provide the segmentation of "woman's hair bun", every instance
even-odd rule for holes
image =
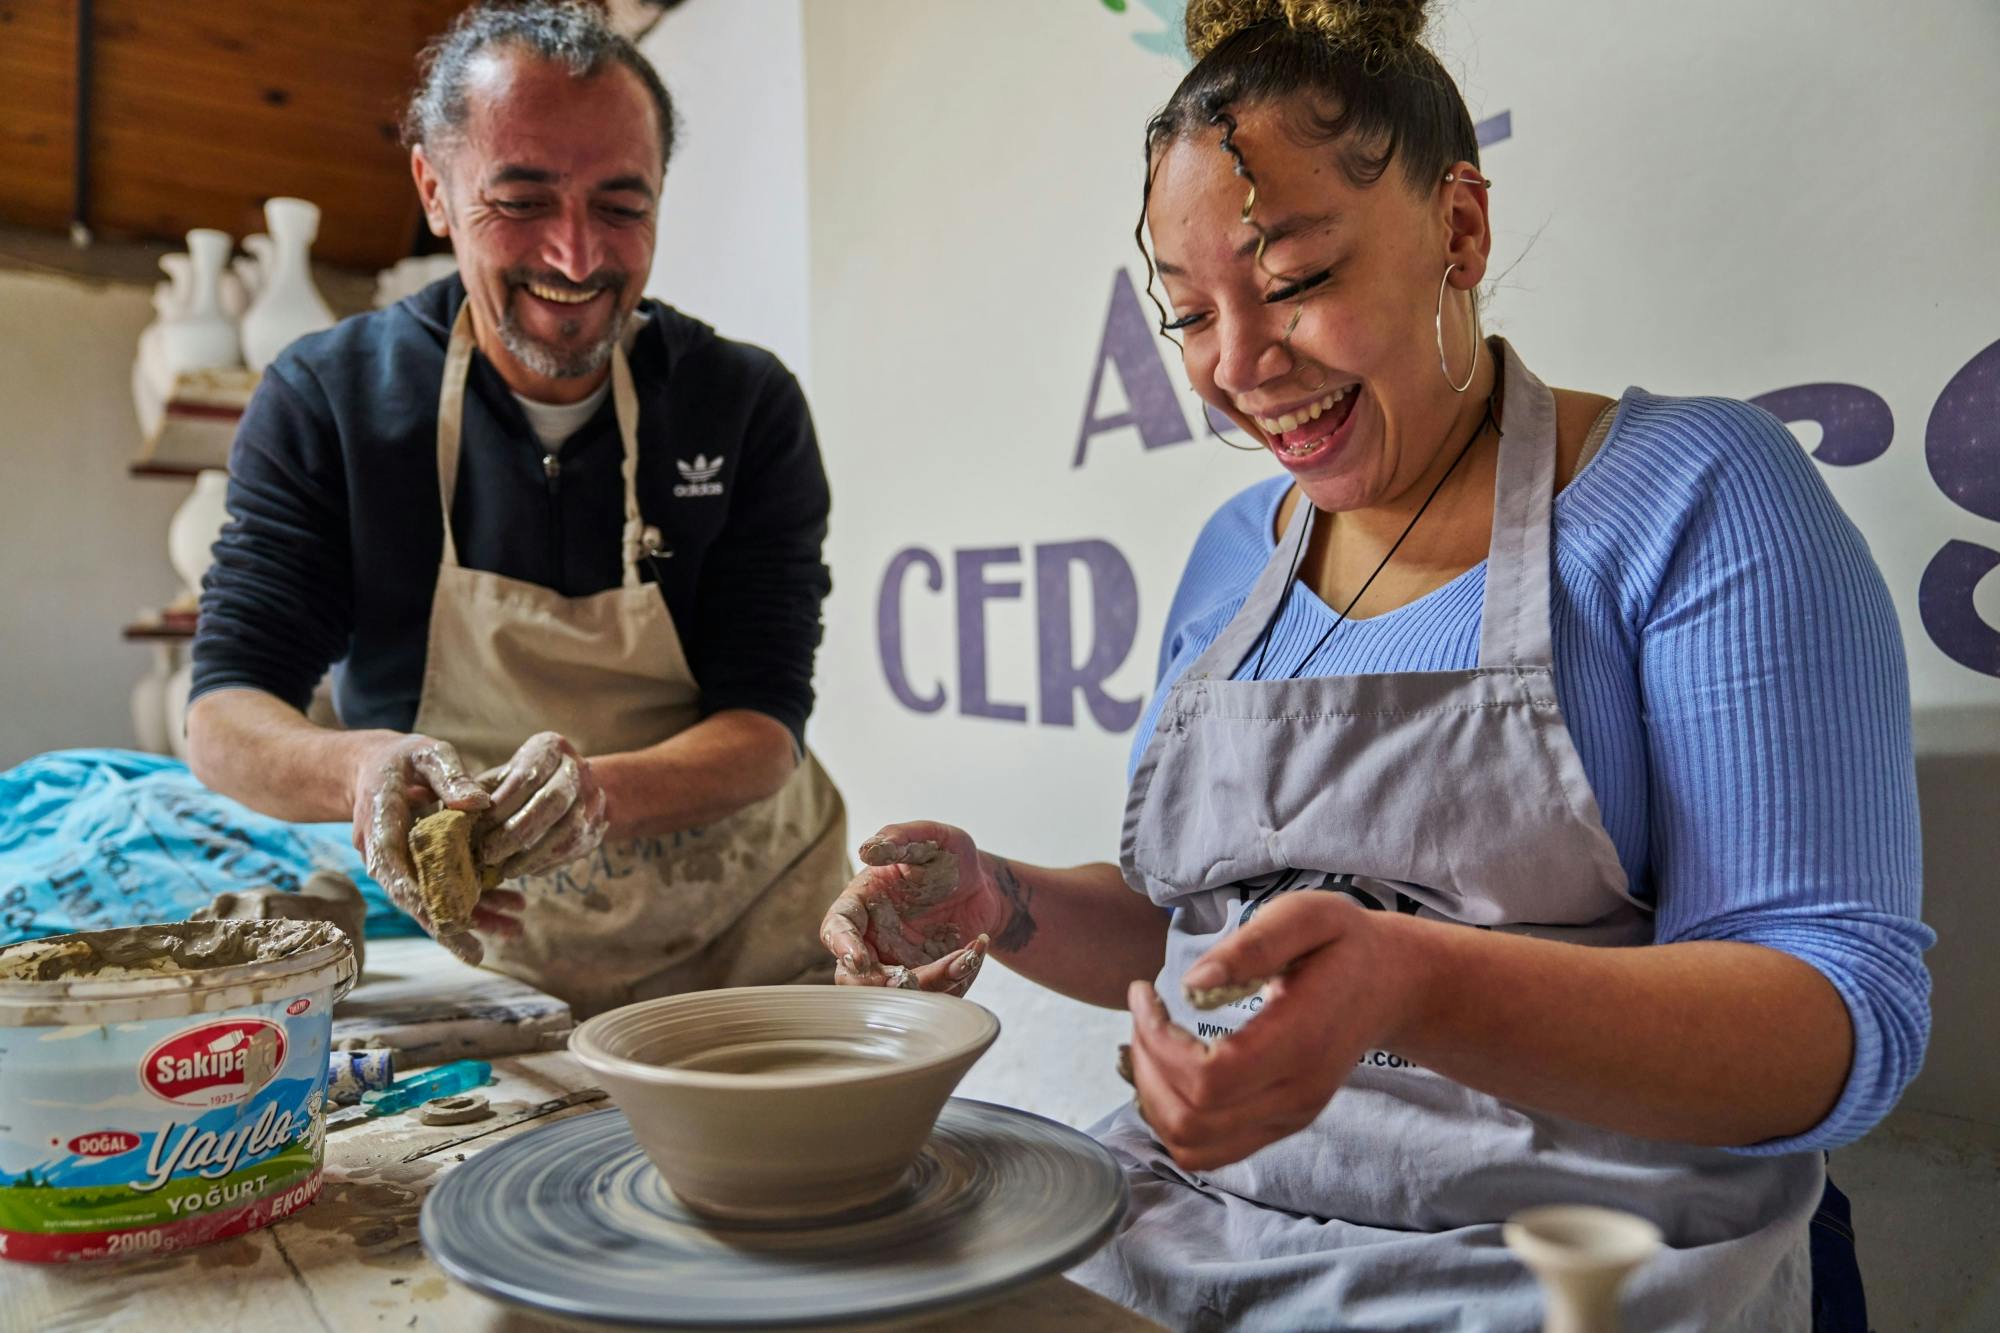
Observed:
[[[1280,22],[1299,32],[1317,35],[1336,46],[1382,56],[1419,47],[1427,24],[1427,0],[1189,0],[1185,17],[1185,44],[1197,61],[1240,31],[1263,23]]]

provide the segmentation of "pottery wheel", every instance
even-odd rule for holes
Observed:
[[[898,1194],[862,1214],[794,1227],[703,1220],[679,1204],[637,1144],[621,1111],[609,1110],[557,1122],[481,1153],[443,1178],[422,1207],[421,1236],[430,1256],[454,1279],[500,1300],[563,1316],[653,1327],[765,1328],[832,1325],[897,1318],[967,1305],[1076,1264],[1108,1238],[1126,1210],[1128,1193],[1115,1159],[1089,1136],[1027,1112],[953,1098]]]

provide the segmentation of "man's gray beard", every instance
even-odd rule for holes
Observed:
[[[605,336],[595,343],[566,354],[558,353],[522,329],[510,305],[503,319],[500,330],[502,342],[515,360],[533,373],[551,379],[579,378],[594,374],[607,363],[617,339],[615,331],[622,321],[613,320]]]

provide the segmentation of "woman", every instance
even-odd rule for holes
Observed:
[[[1491,248],[1487,182],[1463,100],[1420,38],[1422,6],[1310,0],[1194,0],[1186,29],[1197,64],[1149,128],[1145,226],[1193,387],[1284,469],[1223,505],[1199,536],[1169,617],[1159,690],[1140,727],[1119,864],[1048,870],[980,853],[963,830],[921,823],[883,829],[822,931],[846,982],[964,990],[989,945],[1013,968],[1067,995],[1132,1010],[1134,1100],[1095,1131],[1125,1162],[1135,1208],[1122,1233],[1075,1275],[1175,1328],[1534,1328],[1541,1312],[1532,1281],[1498,1240],[1503,1218],[1538,1203],[1597,1203],[1646,1214],[1669,1242],[1628,1288],[1635,1329],[1805,1329],[1813,1318],[1807,1227],[1824,1190],[1823,1151],[1867,1131],[1919,1066],[1929,1019],[1905,667],[1890,599],[1860,540],[1782,425],[1738,402],[1548,390],[1504,341],[1480,339],[1475,298]]]

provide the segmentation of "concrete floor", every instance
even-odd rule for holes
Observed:
[[[1834,1154],[1830,1173],[1851,1199],[1872,1328],[1878,1333],[1989,1333],[2000,1330],[2000,1126],[1914,1110],[1896,1112],[1864,1140]]]

